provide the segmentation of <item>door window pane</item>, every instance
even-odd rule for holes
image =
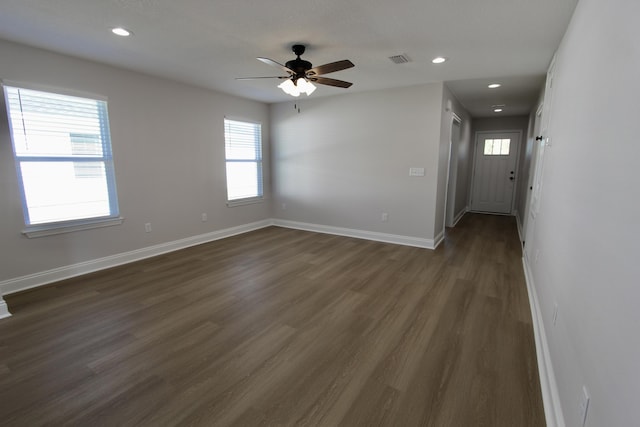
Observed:
[[[508,156],[510,153],[510,139],[486,139],[484,147],[484,155],[501,155]]]

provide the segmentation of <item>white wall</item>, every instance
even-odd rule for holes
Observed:
[[[274,217],[284,220],[423,239],[434,239],[440,134],[443,84],[437,83],[417,86],[343,95],[329,98],[303,99],[300,114],[294,109],[294,102],[271,105],[273,164]],[[425,177],[409,177],[409,167],[425,168]],[[389,214],[388,222],[380,221],[383,211]]]
[[[526,241],[526,250],[532,254],[529,265],[539,302],[565,419],[568,426],[582,426],[578,416],[578,404],[582,386],[586,385],[591,397],[587,427],[622,427],[638,425],[638,405],[640,394],[640,313],[638,306],[640,299],[640,202],[638,198],[640,146],[637,135],[640,64],[640,2],[623,0],[581,0],[557,54],[553,95],[548,136],[552,145],[545,150],[542,194],[532,242]],[[551,319],[555,301],[559,307],[557,325],[553,325]]]
[[[123,225],[39,238],[29,239],[21,234],[24,222],[6,115],[0,114],[0,270],[0,282],[109,256],[270,218],[270,202],[231,208],[226,207],[223,119],[225,115],[262,122],[264,139],[266,192],[269,197],[269,114],[267,105],[153,77],[28,47],[0,40],[0,78],[72,89],[107,96],[119,202],[121,214],[125,219]],[[144,227],[145,222],[151,222],[153,231],[145,234]],[[201,222],[201,213],[208,213],[208,222]]]

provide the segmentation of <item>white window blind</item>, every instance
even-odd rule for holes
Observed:
[[[27,226],[76,222],[99,218],[115,218],[119,215],[117,200],[106,101],[38,91],[25,88],[4,85],[4,90],[18,175],[22,193],[25,222]]]
[[[244,122],[224,119],[227,190],[227,201],[233,201],[262,198],[263,194],[262,153],[261,124]]]

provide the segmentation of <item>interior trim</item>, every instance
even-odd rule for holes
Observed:
[[[117,217],[102,218],[83,220],[78,220],[55,224],[47,224],[31,226],[28,226],[21,232],[29,238],[34,238],[54,235],[98,228],[113,226],[123,224],[124,218],[119,216]]]
[[[536,352],[546,423],[547,427],[565,427],[565,423],[556,381],[549,350],[549,346],[546,335],[544,325],[532,275],[527,261],[524,256],[522,259],[533,324]]]
[[[0,295],[10,294],[49,284],[62,280],[125,264],[197,245],[275,225],[281,227],[356,238],[429,249],[435,249],[443,239],[444,235],[439,235],[435,240],[406,236],[360,230],[283,220],[275,219],[264,220],[177,240],[84,262],[56,268],[11,279],[0,281]],[[2,301],[0,296],[0,318],[2,318]],[[11,314],[5,309],[7,316]]]
[[[429,249],[435,249],[444,241],[445,237],[445,231],[444,229],[438,233],[439,234],[435,236],[433,240],[434,243],[433,243],[432,247],[429,247]]]
[[[6,280],[0,282],[0,295],[5,295],[41,286],[62,280],[144,259],[185,248],[252,231],[272,225],[273,221],[268,219],[186,238],[109,256],[76,264],[61,267],[41,272]]]
[[[274,219],[273,225],[281,227],[342,236],[402,245],[430,249],[435,249],[436,245],[433,239],[428,239],[399,235],[376,232],[314,224],[286,220]]]
[[[456,215],[453,220],[453,226],[451,227],[455,227],[468,211],[468,206],[467,206],[464,208],[457,214]]]
[[[8,309],[8,307],[6,303],[3,299],[1,295],[0,297],[0,319],[6,318],[11,316],[11,314]]]

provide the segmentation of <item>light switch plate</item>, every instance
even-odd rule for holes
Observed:
[[[415,167],[411,167],[409,170],[409,176],[425,176],[425,169],[423,168]]]

